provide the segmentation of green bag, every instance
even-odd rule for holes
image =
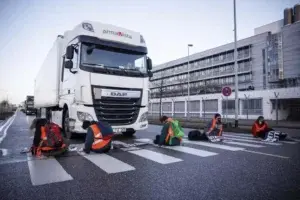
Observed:
[[[174,137],[178,137],[180,138],[184,136],[184,132],[181,126],[180,125],[179,121],[177,120],[173,120],[171,123],[174,134]]]

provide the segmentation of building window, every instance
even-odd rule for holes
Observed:
[[[222,114],[224,115],[228,114],[229,115],[235,114],[235,100],[223,100],[222,103]],[[227,107],[226,105],[227,103]]]
[[[202,110],[206,112],[218,112],[218,100],[203,100],[202,104],[203,108]]]
[[[248,115],[262,115],[263,113],[262,99],[245,99],[247,100],[243,100],[242,104],[243,104],[242,110],[242,114],[245,115],[247,115],[248,112]]]
[[[185,102],[184,101],[180,101],[178,102],[174,102],[174,111],[175,113],[180,112],[185,112]]]

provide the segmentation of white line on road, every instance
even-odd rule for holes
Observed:
[[[10,117],[0,128],[0,133],[4,127],[9,123],[10,123],[10,122],[14,116]]]
[[[209,147],[222,149],[232,151],[237,151],[242,150],[245,148],[235,147],[219,144],[215,144],[207,142],[195,141],[191,141],[184,139],[183,138],[183,142],[189,144],[193,144],[203,146]]]
[[[182,161],[181,159],[163,154],[158,152],[155,152],[150,150],[137,148],[138,147],[129,147],[127,148],[120,148],[123,150],[128,152],[132,154],[134,154],[149,160],[162,164],[168,164]],[[114,141],[115,144],[120,144],[125,146],[129,144],[119,141]]]
[[[231,134],[226,133],[228,134],[222,134],[225,136],[235,137],[249,139],[247,138],[252,139],[257,139],[255,138],[250,134],[237,134],[229,133]],[[295,139],[291,137],[286,137],[292,140],[295,140],[293,141],[288,141],[282,140],[278,141],[281,142],[289,144],[297,144],[295,143],[300,142],[300,139]]]
[[[269,142],[257,140],[253,139],[255,140],[250,139],[246,139],[231,137],[233,136],[229,137],[225,136],[224,138],[229,140],[242,141],[252,143],[264,144],[278,146],[283,145],[280,143]]]
[[[232,144],[243,146],[250,147],[258,148],[265,147],[265,146],[253,144],[243,143],[239,142],[227,141],[223,141],[223,143]]]
[[[296,144],[299,142],[294,139],[293,138],[291,139],[296,141],[290,141],[280,140],[279,143],[277,143],[265,142],[267,144],[272,145],[277,145],[281,143],[292,144]],[[258,139],[257,138],[247,137],[241,136],[237,136],[229,135],[231,136],[225,135],[225,137],[240,138],[242,138],[238,140],[242,141],[241,139],[247,140],[258,141]],[[260,142],[264,142],[264,141],[261,140]],[[235,139],[233,140],[237,140],[239,139]]]
[[[132,166],[113,157],[105,154],[91,154],[89,155],[83,155],[83,157],[84,157],[106,172],[109,174],[113,173],[117,173],[135,170],[136,169]]]
[[[2,153],[1,152],[2,156],[6,156],[8,151],[6,150],[8,149],[0,149],[0,153],[1,151]]]
[[[162,146],[162,148],[170,149],[173,150],[185,153],[194,155],[202,157],[206,157],[218,155],[218,153],[202,150],[192,148],[183,146]]]
[[[181,159],[170,156],[160,153],[152,151],[145,149],[139,149],[141,150],[128,151],[131,153],[139,156],[153,161],[162,164],[168,164],[182,161]]]
[[[182,146],[161,146],[161,148],[170,149],[172,150],[181,152],[198,156],[203,157],[213,156],[218,155],[218,153],[202,150],[188,147]],[[144,138],[140,139],[136,139],[135,141],[143,142],[147,142],[148,140],[148,143],[154,146],[159,146],[154,144],[153,144],[150,139]]]
[[[246,137],[250,137],[250,138],[254,136],[251,134],[236,133],[225,133],[222,135],[231,136],[239,136]]]
[[[297,144],[299,142],[295,141],[278,141],[280,142],[288,144]]]
[[[30,117],[26,116],[26,120],[29,126],[29,118]]]
[[[247,150],[243,150],[241,151],[252,153],[264,155],[275,157],[287,159],[290,157],[288,157],[277,155],[271,154],[259,152]]]
[[[30,158],[30,154],[27,154],[28,158],[28,164],[30,175],[31,181],[34,186],[47,184],[66,181],[73,180],[73,177],[65,171],[63,167],[60,164],[55,158],[41,159],[32,159]]]
[[[14,120],[16,116],[15,114],[12,119],[11,119],[9,123],[5,129],[3,134],[0,138],[0,145],[2,142],[5,138],[6,137],[8,128],[10,127]]]

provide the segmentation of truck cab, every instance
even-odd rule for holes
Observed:
[[[96,121],[100,120],[109,123],[113,128],[116,133],[122,133],[128,135],[132,135],[138,130],[142,130],[148,127],[147,117],[148,113],[149,92],[148,83],[149,79],[152,75],[152,61],[147,56],[148,51],[143,36],[139,33],[115,26],[96,22],[86,21],[76,26],[72,31],[66,31],[63,36],[58,36],[54,53],[58,57],[56,58],[57,68],[56,77],[57,81],[52,81],[52,86],[56,94],[48,92],[53,101],[43,105],[39,102],[39,108],[45,108],[45,115],[49,117],[51,115],[52,120],[62,127],[67,138],[71,137],[73,133],[85,133],[86,131],[81,128],[83,120]],[[44,92],[39,89],[39,96]],[[48,82],[47,89],[51,89]],[[36,85],[40,82],[36,80]]]

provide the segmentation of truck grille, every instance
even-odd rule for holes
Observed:
[[[103,97],[100,99],[95,99],[93,95],[94,106],[95,112],[97,117],[99,121],[104,121],[108,123],[113,126],[124,125],[129,125],[135,123],[137,119],[139,113],[141,102],[141,97],[139,98],[133,98],[111,97]],[[112,88],[110,89],[114,89],[116,88]]]

